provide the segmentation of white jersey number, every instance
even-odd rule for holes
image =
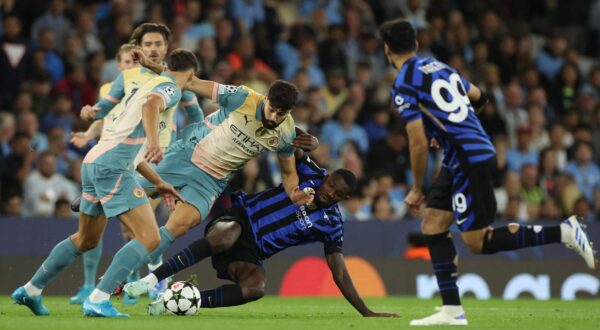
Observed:
[[[443,79],[438,79],[434,81],[431,87],[431,95],[437,107],[441,110],[449,113],[448,118],[451,122],[457,123],[461,122],[467,118],[469,109],[470,102],[466,93],[466,89],[463,85],[459,76],[457,73],[452,73],[449,78],[449,82]],[[445,90],[450,97],[452,101],[447,101],[442,94],[442,90]]]

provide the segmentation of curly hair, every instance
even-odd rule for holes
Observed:
[[[281,80],[277,80],[271,84],[268,92],[267,97],[272,107],[277,109],[290,110],[295,106],[298,100],[298,95],[299,93],[297,87],[293,84],[289,82]]]

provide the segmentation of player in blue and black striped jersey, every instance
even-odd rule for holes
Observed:
[[[483,129],[475,111],[485,105],[487,98],[483,92],[464,78],[453,68],[433,58],[422,58],[415,55],[418,47],[413,27],[406,21],[397,20],[384,23],[379,30],[388,60],[399,71],[391,91],[393,103],[406,123],[414,185],[405,200],[413,213],[420,217],[425,197],[422,188],[430,143],[443,147],[444,155],[441,171],[428,191],[425,209],[423,213],[422,231],[429,249],[434,270],[444,305],[440,311],[426,318],[412,321],[410,325],[467,325],[467,320],[461,305],[457,285],[456,251],[449,233],[449,228],[455,221],[463,239],[474,253],[487,254],[552,243],[563,243],[576,251],[583,257],[590,268],[594,268],[594,256],[588,240],[576,218],[571,217],[558,226],[522,226],[515,224],[495,229],[490,226],[495,218],[496,204],[492,183],[496,162],[495,149],[489,137]]]
[[[338,169],[329,175],[298,148],[295,155],[297,160],[297,170],[300,180],[300,188],[310,190],[316,195],[311,204],[299,206],[293,203],[281,185],[279,187],[248,195],[241,193],[235,195],[233,199],[233,207],[207,224],[204,238],[193,243],[178,253],[151,274],[141,280],[125,285],[124,291],[131,296],[143,294],[157,282],[170,276],[210,256],[218,278],[232,280],[235,284],[225,285],[215,289],[201,291],[201,307],[208,308],[235,306],[263,298],[266,281],[266,272],[262,266],[264,260],[289,247],[316,242],[323,243],[325,256],[336,284],[348,301],[364,316],[389,317],[398,317],[394,314],[373,312],[365,304],[359,295],[346,268],[342,251],[344,222],[337,205],[339,201],[347,199],[356,186],[356,177],[347,169]],[[164,304],[160,300],[149,306],[149,313],[155,315],[164,312]]]

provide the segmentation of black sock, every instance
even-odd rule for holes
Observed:
[[[224,285],[215,289],[202,291],[200,292],[201,296],[201,308],[209,308],[224,307],[241,305],[246,303],[243,297],[242,291],[240,286],[232,284]]]
[[[204,238],[203,238],[194,242],[172,257],[155,270],[152,272],[156,277],[160,281],[174,274],[199,262],[205,258],[211,256],[211,247],[208,241]]]
[[[561,231],[560,226],[519,225],[518,230],[514,233],[510,232],[509,227],[504,227],[493,229],[491,240],[488,236],[488,232],[484,237],[482,251],[483,254],[492,254],[501,251],[508,251],[528,247],[561,242]]]
[[[445,232],[445,233],[433,235],[424,235],[425,241],[429,249],[433,266],[443,303],[443,305],[461,305],[458,288],[456,284],[457,278],[457,268],[454,262],[456,255],[456,250],[451,237],[448,236],[449,232]]]

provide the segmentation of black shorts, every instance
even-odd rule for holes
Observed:
[[[260,256],[260,252],[253,235],[251,227],[247,220],[247,216],[245,212],[242,208],[232,208],[225,211],[217,217],[210,221],[205,228],[205,236],[214,224],[221,221],[234,221],[240,224],[242,228],[241,235],[231,249],[221,254],[212,256],[212,267],[216,270],[218,279],[234,280],[228,271],[228,266],[235,261],[242,261],[252,263],[262,267],[262,260]]]
[[[427,207],[430,208],[453,212],[456,223],[461,231],[472,231],[487,227],[492,224],[495,218],[497,209],[496,201],[493,188],[494,172],[496,168],[496,158],[494,157],[483,162],[464,169],[459,167],[453,171],[443,167],[437,178],[436,178],[427,195]]]

